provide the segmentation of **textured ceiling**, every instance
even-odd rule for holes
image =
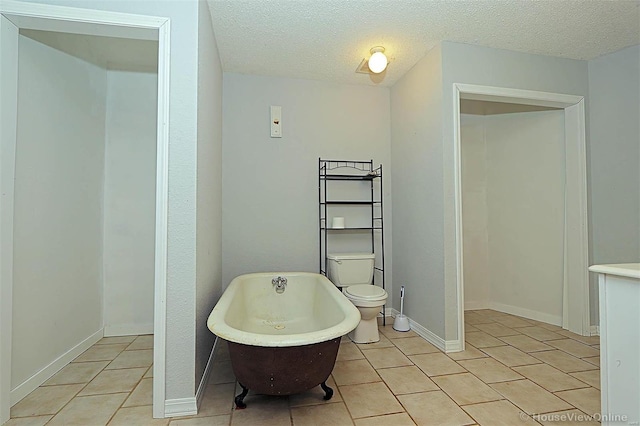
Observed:
[[[392,85],[401,77],[438,42],[445,40],[546,55],[577,59],[589,59],[640,43],[640,1],[562,0],[490,0],[486,1],[422,0],[208,0],[224,72],[228,72],[325,80],[343,83]],[[355,73],[356,68],[372,46],[383,45],[392,61],[384,76],[376,80],[368,75]]]

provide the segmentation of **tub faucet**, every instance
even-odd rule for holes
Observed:
[[[283,277],[279,276],[277,277],[272,279],[272,283],[275,288],[276,292],[280,294],[284,292],[287,283],[287,279]]]

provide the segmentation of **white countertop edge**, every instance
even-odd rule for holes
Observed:
[[[628,263],[624,264],[614,264],[594,265],[589,267],[589,271],[599,273],[621,276],[624,277],[640,279],[640,263]]]

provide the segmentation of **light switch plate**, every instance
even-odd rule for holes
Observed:
[[[270,114],[271,122],[270,126],[271,130],[270,136],[273,138],[281,138],[282,136],[281,106],[270,106]]]

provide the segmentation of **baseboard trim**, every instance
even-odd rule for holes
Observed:
[[[490,309],[514,315],[555,325],[562,326],[562,315],[559,316],[529,309],[516,306],[503,304],[495,302],[472,302],[465,302],[465,311],[467,310]]]
[[[73,360],[89,348],[103,337],[103,329],[100,329],[57,358],[52,362],[40,370],[28,379],[23,382],[10,392],[10,405],[14,405],[45,382]]]
[[[197,403],[195,395],[194,397],[165,400],[165,417],[174,417],[194,415],[197,414]]]
[[[462,351],[459,340],[446,341],[409,317],[408,317],[410,329],[445,353]],[[399,311],[392,309],[392,316],[394,317],[399,314]]]
[[[600,336],[600,330],[599,325],[591,325],[590,328],[590,335],[593,336]]]
[[[104,325],[104,337],[120,336],[137,335],[154,334],[154,323],[149,323],[147,324],[134,324],[112,325]]]
[[[206,387],[212,370],[214,356],[217,346],[221,340],[216,336],[206,365],[195,396],[196,400],[197,407],[198,411],[205,392]]]

